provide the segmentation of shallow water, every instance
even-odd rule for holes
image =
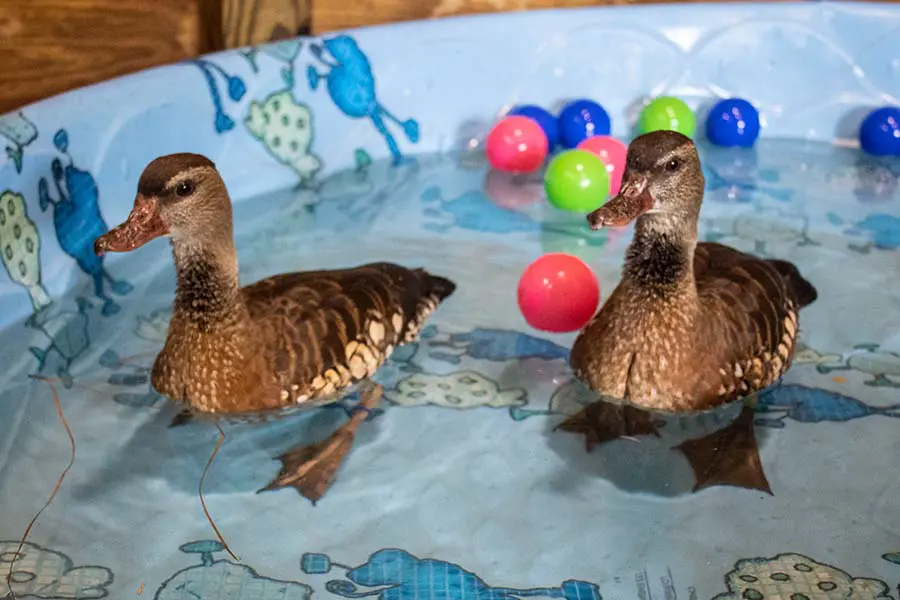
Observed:
[[[267,424],[231,426],[204,487],[208,507],[240,562],[234,562],[217,545],[197,498],[198,481],[219,433],[206,423],[167,429],[175,410],[149,389],[146,371],[164,338],[175,280],[168,248],[161,240],[109,264],[114,276],[129,280],[135,291],[115,299],[119,314],[104,316],[88,282],[78,282],[77,293],[0,335],[0,541],[0,569],[5,569],[27,522],[52,490],[70,450],[47,384],[26,379],[45,355],[42,373],[62,378],[61,399],[77,443],[77,459],[55,502],[38,521],[12,586],[20,597],[63,598],[136,597],[270,600],[382,593],[386,599],[542,596],[581,600],[608,598],[782,597],[857,598],[900,593],[900,245],[899,163],[860,158],[859,153],[825,146],[766,141],[753,152],[703,149],[708,191],[701,218],[701,238],[795,262],[819,290],[819,300],[801,314],[801,349],[782,386],[761,398],[754,432],[770,494],[726,485],[693,491],[697,480],[685,455],[671,447],[711,425],[693,418],[668,421],[661,437],[617,441],[586,454],[581,439],[552,428],[585,399],[564,365],[573,335],[548,335],[529,329],[516,308],[515,287],[521,270],[542,252],[563,251],[581,256],[597,271],[604,299],[617,283],[630,231],[589,232],[582,216],[557,212],[541,201],[539,176],[520,183],[487,171],[478,157],[424,157],[395,169],[375,163],[364,173],[342,172],[320,182],[320,188],[240,201],[235,206],[236,235],[244,283],[281,271],[348,266],[377,259],[419,265],[456,280],[459,289],[431,320],[421,342],[398,350],[377,378],[387,386],[385,410],[360,429],[356,445],[325,498],[315,508],[292,490],[256,494],[279,469],[274,457],[290,447],[326,436],[347,415],[338,405]]]

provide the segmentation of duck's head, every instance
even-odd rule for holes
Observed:
[[[592,229],[600,229],[606,227],[622,227],[644,214],[658,214],[696,220],[703,197],[705,182],[697,150],[691,139],[677,132],[665,130],[652,132],[636,137],[628,147],[622,185],[619,193],[599,208],[588,215],[587,219]]]
[[[107,252],[129,252],[158,237],[169,236],[174,242],[187,241],[203,244],[220,241],[223,236],[230,236],[232,229],[231,203],[223,181],[214,164],[207,157],[197,154],[181,153],[159,157],[147,165],[140,178],[133,208],[126,221],[94,240],[95,254],[101,255]]]

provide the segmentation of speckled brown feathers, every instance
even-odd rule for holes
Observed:
[[[752,393],[775,383],[790,366],[799,327],[798,312],[817,298],[816,290],[790,262],[758,258],[716,243],[697,243],[697,220],[705,186],[699,160],[692,141],[674,132],[656,132],[635,138],[629,151],[621,193],[588,217],[592,227],[619,226],[637,218],[634,239],[628,250],[621,283],[572,345],[571,364],[577,376],[609,401],[628,403],[648,410],[677,412],[707,409]]]
[[[420,269],[413,270],[387,263],[375,263],[348,270],[311,272],[279,276],[263,280],[242,290],[251,319],[258,324],[260,335],[267,337],[272,369],[280,387],[279,398],[285,404],[300,404],[328,399],[338,392],[373,375],[398,345],[414,340],[423,322],[456,287],[450,280],[431,275]]]
[[[720,244],[702,243],[697,246],[694,259],[694,270],[699,299],[708,318],[703,329],[706,339],[698,339],[698,347],[714,349],[721,365],[715,373],[704,373],[710,380],[702,385],[704,389],[714,391],[718,402],[730,401],[767,387],[778,381],[790,367],[797,339],[800,309],[814,302],[818,293],[799,273],[794,265],[785,261],[760,259]]]

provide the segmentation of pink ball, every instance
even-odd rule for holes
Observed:
[[[560,333],[575,331],[583,328],[596,312],[600,295],[599,285],[595,275],[589,266],[577,257],[562,252],[543,255],[528,266],[520,278],[517,294],[519,307],[527,323],[536,329],[549,332]]]
[[[588,151],[598,156],[604,163],[610,176],[610,195],[616,195],[621,187],[627,152],[627,146],[615,138],[608,136],[592,136],[579,143],[577,148]]]
[[[529,118],[521,116],[508,116],[499,121],[493,128],[486,139],[486,152],[487,158],[492,168],[502,171],[518,173],[530,172],[536,170],[543,164],[548,152],[548,141],[545,133],[537,122]]]

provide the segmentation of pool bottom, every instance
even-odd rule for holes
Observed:
[[[515,307],[515,285],[524,266],[545,251],[566,251],[582,257],[597,271],[604,299],[617,282],[630,231],[591,233],[580,216],[556,212],[540,202],[540,183],[520,184],[446,157],[426,157],[393,170],[374,163],[367,174],[339,173],[321,182],[316,206],[310,192],[241,200],[234,209],[243,282],[281,271],[347,266],[373,260],[391,260],[448,275],[460,286],[416,343],[399,349],[377,378],[387,387],[385,409],[364,426],[331,491],[314,507],[291,490],[256,494],[279,468],[273,457],[292,446],[326,436],[346,415],[354,400],[264,425],[230,426],[204,487],[207,505],[239,562],[218,547],[196,497],[199,480],[219,433],[201,422],[169,429],[175,409],[149,389],[148,369],[164,338],[174,282],[169,251],[161,241],[108,264],[134,290],[112,298],[119,312],[107,315],[85,281],[43,313],[2,332],[0,419],[0,562],[9,561],[28,520],[52,490],[70,452],[46,383],[25,379],[43,361],[42,373],[61,378],[58,389],[77,444],[76,462],[57,498],[36,524],[12,587],[19,596],[81,598],[150,595],[160,599],[353,597],[357,594],[583,598],[616,597],[776,597],[792,590],[809,598],[878,597],[900,580],[900,509],[897,504],[897,405],[900,296],[879,281],[897,279],[898,211],[891,162],[860,163],[855,154],[821,146],[765,142],[753,154],[705,149],[708,194],[700,222],[702,238],[793,261],[819,289],[820,299],[801,315],[801,350],[783,385],[759,401],[754,418],[760,461],[772,493],[720,485],[695,491],[697,475],[669,437],[620,440],[586,453],[581,438],[553,429],[582,399],[565,363],[574,334],[553,336],[528,329]]]

